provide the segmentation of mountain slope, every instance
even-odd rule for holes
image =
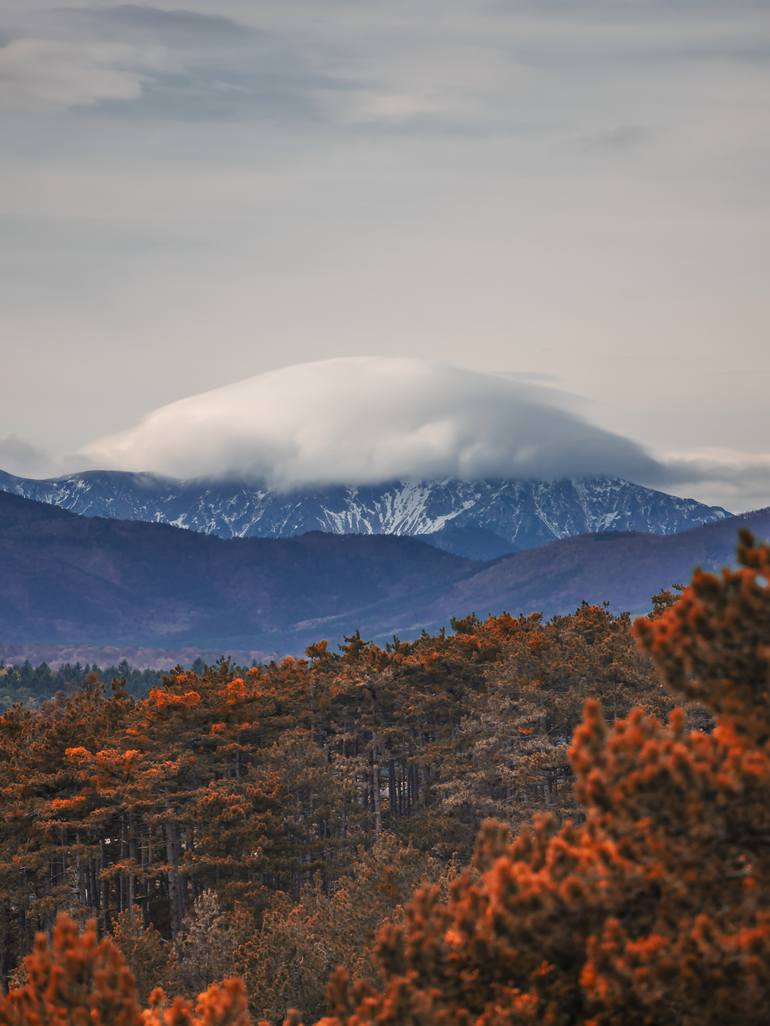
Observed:
[[[474,563],[411,538],[380,536],[337,536],[316,532],[292,539],[221,539],[163,525],[80,517],[47,505],[0,492],[0,645],[121,646],[297,654],[308,643],[325,637],[334,643],[359,627],[364,635],[384,641],[394,633],[405,637],[449,623],[450,617],[470,613],[541,611],[547,615],[573,610],[581,601],[608,602],[617,610],[646,611],[652,593],[688,578],[695,564],[712,568],[733,562],[737,528],[744,524],[763,537],[770,535],[770,509],[674,535],[600,534],[568,539],[486,563]]]
[[[667,535],[731,516],[726,510],[673,496],[615,478],[551,481],[446,481],[396,482],[377,486],[308,488],[288,493],[235,482],[177,481],[146,474],[95,471],[42,481],[20,478],[0,472],[0,490],[55,505],[82,515],[165,523],[223,537],[260,537],[283,538],[318,530],[335,534],[386,534],[424,536],[426,540],[460,554],[491,556],[542,545],[560,538],[601,531],[637,531]]]
[[[460,611],[474,611],[479,615],[506,610],[514,614],[540,611],[549,616],[573,611],[583,601],[597,603],[608,602],[613,611],[648,612],[652,594],[675,583],[688,582],[695,565],[712,571],[734,563],[738,528],[745,526],[762,539],[770,538],[770,508],[666,537],[643,534],[594,534],[562,540],[546,546],[499,559],[454,584],[420,613],[435,625]]]
[[[339,537],[318,533],[287,540],[244,539],[224,540],[166,526],[79,516],[45,505],[0,492],[0,642],[18,644],[24,642],[198,646],[259,649],[275,652],[296,651],[325,633],[337,638],[366,620],[386,632],[403,623],[402,612],[427,589],[444,588],[476,568],[476,564],[406,537]]]

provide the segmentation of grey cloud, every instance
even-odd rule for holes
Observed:
[[[535,384],[546,385],[553,387],[559,380],[558,375],[549,373],[534,371],[529,372],[521,371],[500,371],[501,376],[509,377],[513,379]]]
[[[44,477],[56,472],[58,468],[57,464],[45,451],[14,434],[10,434],[0,438],[0,470],[21,476]]]
[[[90,70],[88,55],[83,59],[93,84],[90,102],[121,100],[120,110],[139,117],[196,120],[219,117],[296,120],[357,132],[377,127],[385,131],[486,134],[525,131],[533,97],[551,106],[564,65],[592,67],[597,61],[682,60],[689,54],[721,55],[757,45],[757,34],[740,23],[740,8],[713,28],[689,24],[675,9],[666,13],[659,5],[631,4],[619,18],[616,5],[598,3],[553,3],[546,7],[525,3],[467,5],[442,4],[442,18],[398,18],[385,8],[353,9],[350,4],[326,0],[321,18],[318,4],[292,3],[254,8],[219,6],[216,12],[129,4],[39,12],[28,18],[24,37],[74,44],[121,44],[138,48],[135,64],[127,56]],[[585,141],[589,147],[611,153],[641,145],[640,126],[621,124]],[[162,46],[176,56],[176,67],[148,71],[141,59],[142,46]],[[74,89],[74,102],[58,106],[78,105],[82,90]]]
[[[597,133],[584,137],[581,141],[582,148],[590,152],[624,153],[638,148],[648,143],[652,137],[650,130],[643,125],[619,125]]]
[[[198,45],[202,44],[243,42],[256,32],[247,24],[219,14],[205,14],[189,10],[170,10],[134,4],[126,4],[102,9],[84,9],[66,12],[67,17],[79,17],[87,19],[95,25],[110,25],[125,31],[147,32],[171,45]]]
[[[313,90],[320,85],[327,87],[325,79],[314,79],[299,67],[292,71],[290,60],[274,70],[266,59],[257,70],[239,68],[236,64],[224,69],[212,63],[197,64],[180,72],[157,75],[147,82],[141,96],[129,105],[121,106],[119,114],[124,118],[152,121],[174,121],[182,123],[239,121],[270,126],[280,122],[285,128],[291,124],[304,126],[319,121],[318,106],[313,97]]]
[[[372,483],[398,478],[552,478],[604,475],[649,479],[660,474],[656,462],[636,443],[592,424],[580,416],[559,406],[549,390],[493,374],[486,374],[419,359],[368,357],[336,359],[297,365],[264,374],[159,408],[129,430],[96,441],[84,449],[84,455],[97,466],[186,477],[237,476],[265,480],[277,488],[318,483]]]
[[[770,454],[752,453],[737,451],[718,451],[716,456],[707,450],[703,453],[684,454],[661,460],[658,480],[662,485],[675,489],[695,487],[711,502],[719,503],[737,512],[766,507],[770,499]]]
[[[174,64],[160,47],[133,48],[124,44],[43,39],[22,37],[13,39],[0,49],[0,110],[36,111],[88,106],[107,100],[131,101],[140,97],[147,77]]]
[[[330,483],[365,484],[397,479],[462,478],[466,479],[503,478],[554,479],[564,477],[618,476],[661,489],[680,492],[696,487],[701,497],[739,511],[766,504],[770,488],[770,455],[710,451],[657,458],[635,441],[600,427],[570,408],[576,398],[510,374],[483,373],[419,359],[370,357],[334,359],[290,366],[160,407],[129,429],[94,441],[79,454],[93,467],[152,472],[178,477],[244,478],[265,481],[277,488]]]
[[[318,121],[320,108],[314,94],[321,88],[348,88],[328,74],[314,68],[288,31],[267,32],[225,15],[180,9],[168,10],[150,6],[127,4],[113,7],[60,9],[30,21],[22,38],[40,36],[48,47],[69,48],[71,52],[99,48],[107,54],[110,46],[122,46],[114,71],[125,79],[132,77],[132,94],[94,87],[94,96],[108,112],[135,119],[154,120],[201,121],[218,119]],[[167,66],[146,67],[146,55],[162,50],[168,55]],[[84,106],[75,90],[75,102],[69,102],[66,85],[59,106]],[[84,58],[85,70],[71,72],[74,80],[88,74],[88,58]],[[30,80],[39,72],[33,65],[27,70]]]

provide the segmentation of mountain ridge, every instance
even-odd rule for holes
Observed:
[[[83,516],[0,491],[0,639],[2,643],[116,644],[151,647],[249,649],[275,654],[299,651],[325,629],[339,637],[363,618],[376,623],[398,619],[398,611],[430,588],[443,587],[481,565],[412,539],[389,536],[337,536],[317,531],[289,539],[221,539],[166,525]]]
[[[609,532],[576,536],[488,562],[463,581],[454,584],[442,594],[433,608],[439,623],[444,615],[458,615],[450,610],[471,608],[482,616],[505,609],[513,613],[539,611],[548,616],[570,613],[583,601],[596,604],[607,603],[613,612],[647,613],[651,607],[651,596],[658,591],[689,580],[696,565],[712,573],[735,563],[738,530],[745,527],[762,539],[770,539],[770,506],[667,536],[630,532]]]
[[[727,510],[671,495],[618,478],[561,479],[553,481],[491,479],[475,481],[451,479],[391,482],[380,485],[336,486],[279,491],[260,485],[234,481],[178,480],[152,475],[113,471],[91,471],[42,480],[17,477],[0,471],[0,490],[55,505],[81,515],[169,524],[224,538],[264,537],[287,538],[317,530],[333,534],[388,534],[419,537],[447,551],[476,558],[489,558],[585,533],[613,530],[669,534],[732,516]]]
[[[745,525],[763,537],[770,537],[770,508],[668,536],[633,533],[608,533],[578,536],[486,562],[463,559],[411,537],[310,533],[290,539],[221,539],[165,525],[84,517],[0,491],[0,643],[5,646],[120,647],[183,651],[260,652],[266,657],[300,654],[306,645],[325,637],[333,644],[356,630],[381,643],[396,634],[404,638],[448,625],[453,615],[540,612],[547,617],[571,611],[583,601],[609,604],[614,611],[646,612],[654,593],[688,577],[697,563],[711,570],[734,561],[737,529]]]

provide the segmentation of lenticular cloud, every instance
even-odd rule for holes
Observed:
[[[354,484],[377,483],[398,479],[515,477],[547,479],[568,476],[618,475],[639,480],[656,478],[660,467],[638,444],[598,428],[575,413],[559,406],[553,392],[504,377],[416,359],[361,357],[305,363],[270,372],[163,406],[129,429],[94,441],[83,452],[97,466],[180,477],[243,478],[279,488],[338,483]]]

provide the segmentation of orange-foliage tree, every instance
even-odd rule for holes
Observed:
[[[569,752],[584,818],[561,825],[553,815],[541,815],[513,840],[501,824],[488,823],[480,835],[472,867],[456,880],[446,901],[434,886],[419,890],[404,920],[382,928],[377,949],[383,984],[353,983],[340,971],[329,988],[333,1011],[322,1026],[522,1026],[535,1023],[549,1026],[764,1026],[770,1012],[770,550],[743,534],[739,552],[741,568],[715,576],[698,572],[676,603],[664,603],[654,617],[637,621],[636,634],[675,694],[704,703],[715,715],[715,728],[691,730],[681,709],[664,721],[640,708],[609,726],[597,701],[590,700]]]
[[[98,940],[94,921],[90,922],[82,934],[71,919],[64,915],[58,918],[50,945],[45,934],[38,934],[33,952],[24,959],[28,982],[0,997],[0,1025],[5,1026],[162,1026],[250,1026],[243,983],[235,979],[216,984],[199,995],[196,1002],[178,998],[169,1001],[160,989],[152,994],[149,1008],[143,1011],[138,1001],[135,980],[118,947],[109,939]]]

